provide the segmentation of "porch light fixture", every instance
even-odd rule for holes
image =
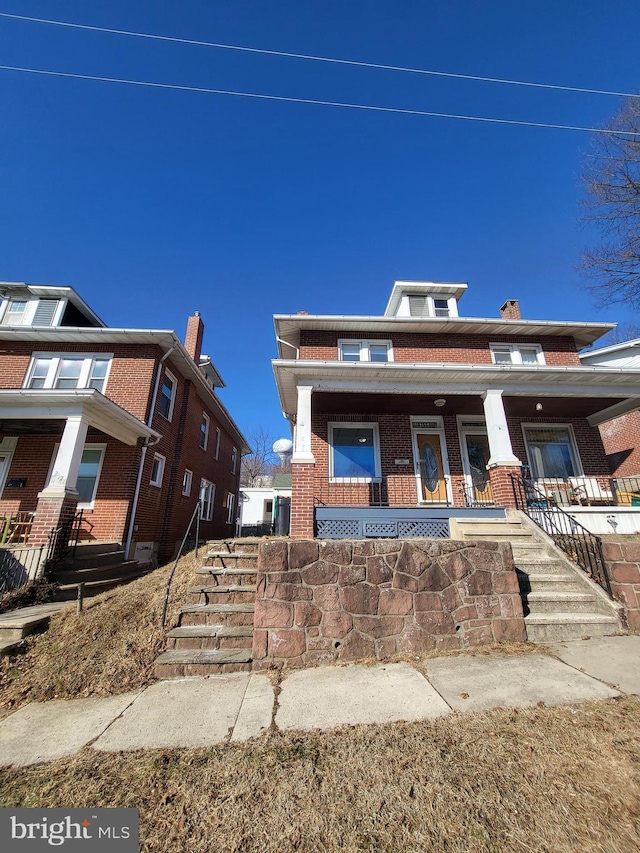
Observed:
[[[434,405],[437,407],[443,407],[446,403],[446,399],[442,398],[438,398],[434,400]]]
[[[543,406],[541,402],[537,402],[535,406],[535,410],[539,412],[543,410]]]

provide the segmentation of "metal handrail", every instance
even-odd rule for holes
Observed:
[[[609,577],[602,549],[602,541],[600,537],[592,533],[561,508],[555,505],[551,505],[546,495],[530,480],[510,474],[516,507],[527,515],[539,527],[550,536],[556,545],[593,580],[599,585],[613,598]]]
[[[182,555],[185,545],[195,519],[196,521],[196,535],[195,556],[198,557],[199,531],[199,527],[201,512],[202,501],[199,499],[196,504],[195,508],[185,533],[167,581],[160,625],[161,631],[164,631],[166,616],[171,585],[177,565]]]

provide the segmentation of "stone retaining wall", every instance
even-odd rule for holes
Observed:
[[[616,543],[608,541],[603,541],[603,551],[609,574],[612,591],[614,598],[622,603],[625,609],[625,616],[629,629],[634,632],[640,633],[640,542],[634,541],[623,541]]]
[[[509,543],[441,540],[394,540],[354,541],[269,540],[260,544],[259,553],[253,648],[254,669],[276,665],[291,667],[366,658],[387,659],[397,654],[456,649],[505,641],[526,641],[518,582]]]

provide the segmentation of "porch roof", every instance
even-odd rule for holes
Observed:
[[[589,418],[592,426],[640,407],[640,369],[580,366],[458,364],[453,363],[343,362],[283,360],[275,359],[272,363],[283,411],[291,416],[297,409],[297,385],[309,385],[319,391],[437,395],[479,395],[487,390],[503,390],[506,396],[575,397],[603,397],[602,410]]]
[[[87,416],[90,425],[128,445],[135,445],[139,437],[160,439],[160,434],[94,389],[70,390],[11,390],[0,390],[0,411],[2,420],[63,420],[71,416]]]

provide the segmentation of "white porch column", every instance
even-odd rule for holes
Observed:
[[[521,461],[513,453],[502,397],[503,390],[488,390],[481,395],[483,399],[489,446],[491,455],[487,467],[496,465],[507,466],[521,466]]]
[[[297,412],[296,425],[294,433],[294,445],[291,463],[315,463],[315,459],[312,452],[311,441],[311,401],[313,386],[298,385],[297,388]]]
[[[57,498],[68,496],[77,498],[77,479],[89,423],[88,418],[84,415],[67,416],[63,434],[53,466],[49,483],[38,497]]]

